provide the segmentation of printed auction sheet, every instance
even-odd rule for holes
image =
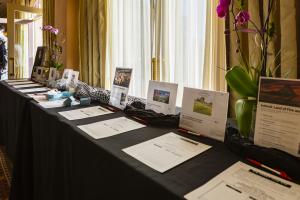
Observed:
[[[180,120],[180,127],[193,132],[200,135],[204,135],[211,138],[216,139],[220,141],[224,141],[226,123],[227,119],[228,103],[229,97],[228,93],[212,91],[190,88],[184,88],[184,90]]]
[[[276,148],[289,153],[295,156],[300,157],[300,84],[300,80],[293,80],[269,78],[261,78],[259,96],[257,108],[256,121],[254,140],[255,144],[266,147]]]
[[[128,96],[130,82],[132,73],[132,69],[128,68],[116,68],[116,70],[112,88],[111,91],[110,101],[110,105],[114,106],[118,108],[123,109],[126,107]]]
[[[35,84],[35,82],[31,81],[17,81],[15,82],[7,82],[8,84],[13,86],[20,85],[31,84]]]
[[[43,85],[36,83],[32,84],[25,84],[17,85],[13,85],[13,87],[17,89],[20,88],[26,88],[35,87],[39,87],[40,86],[41,87]]]
[[[92,137],[96,139],[99,139],[108,137],[116,135],[127,132],[145,127],[145,125],[139,123],[129,119],[125,117],[118,117],[120,118],[116,118],[85,125],[78,126],[79,130],[80,129]]]
[[[162,136],[153,139],[130,147],[123,149],[123,151],[141,162],[154,169],[162,173],[163,173],[172,168],[190,159],[211,148],[212,147],[189,139],[176,134],[171,132]]]
[[[25,93],[41,92],[49,91],[51,89],[44,87],[40,87],[38,88],[32,88],[19,90],[20,92]]]
[[[58,113],[67,119],[70,120],[75,120],[88,118],[102,115],[114,113],[100,106],[94,106],[92,107],[85,108],[72,110],[68,111],[60,112]]]
[[[151,81],[149,82],[148,93],[147,98],[146,109],[150,109],[158,113],[169,114],[175,114],[176,108],[176,100],[177,94],[178,84],[169,83],[163,82]]]
[[[300,200],[300,186],[291,182],[282,179],[258,169],[245,164],[241,162],[236,163],[204,185],[193,191],[185,196],[186,199],[191,200]]]

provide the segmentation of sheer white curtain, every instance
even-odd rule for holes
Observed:
[[[108,0],[108,47],[106,68],[107,66],[106,75],[106,85],[108,89],[110,89],[116,67],[124,67],[133,68],[132,80],[130,86],[129,94],[140,97],[145,97],[147,92],[148,82],[151,77],[151,50],[150,27],[150,0]]]
[[[207,0],[164,0],[162,3],[162,47],[160,63],[162,67],[161,76],[163,81],[178,83],[179,87],[177,105],[181,105],[181,101],[183,92],[183,87],[188,87],[203,88],[203,80],[205,44]]]

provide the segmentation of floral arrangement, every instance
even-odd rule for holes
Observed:
[[[62,34],[60,33],[59,29],[56,28],[49,25],[46,25],[41,28],[41,29],[46,32],[49,32],[52,36],[53,39],[52,44],[49,48],[49,56],[48,63],[49,67],[52,67],[57,69],[58,70],[62,69],[64,67],[61,59],[62,51],[62,46],[65,41],[65,39],[61,39]]]
[[[256,109],[256,101],[258,93],[258,87],[260,76],[266,76],[270,77],[275,76],[275,73],[278,68],[273,69],[267,66],[268,50],[269,45],[275,35],[275,26],[273,22],[271,22],[270,18],[275,6],[275,0],[264,0],[268,6],[267,14],[261,26],[258,25],[252,20],[251,15],[246,8],[246,0],[220,0],[216,10],[217,14],[219,18],[232,17],[233,19],[233,30],[226,30],[224,34],[229,34],[234,33],[236,36],[236,52],[240,59],[240,65],[232,67],[226,74],[226,80],[231,89],[238,93],[241,98],[236,102],[235,107],[236,116],[240,133],[246,137],[248,137],[253,125],[253,110]],[[245,56],[241,46],[240,34],[248,34],[255,37],[255,42],[260,52],[260,59],[259,64],[251,65],[251,61]]]

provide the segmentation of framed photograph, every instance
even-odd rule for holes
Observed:
[[[44,74],[45,70],[44,72],[44,67],[39,67],[41,66],[37,67],[36,68],[36,76],[35,80],[38,82],[43,82],[44,80]]]
[[[40,46],[42,47],[38,47],[36,53],[34,64],[34,66],[43,66],[45,65],[45,61],[46,55],[48,48],[44,46]]]
[[[146,109],[154,110],[154,111],[158,113],[169,114],[175,114],[176,108],[176,104],[177,94],[178,84],[163,82],[154,81],[150,81],[149,84],[147,98]]]
[[[129,88],[130,81],[131,79],[132,69],[126,68],[116,68],[115,76],[114,78],[113,85],[120,86],[120,87]]]
[[[57,70],[56,68],[51,68],[49,69],[49,73],[48,80],[49,82],[54,81],[56,80]]]
[[[73,70],[71,69],[64,69],[63,76],[62,74],[62,79],[66,80],[67,84],[68,83],[71,81],[72,75]]]

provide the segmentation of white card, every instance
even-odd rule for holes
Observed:
[[[116,118],[104,121],[102,121],[90,124],[78,126],[80,129],[92,137],[96,139],[104,138],[112,136],[126,132],[138,129],[145,127],[146,126],[139,123],[129,119],[125,117],[119,117],[121,118]]]
[[[12,86],[17,89],[20,88],[27,88],[32,87],[43,86],[41,84],[35,83],[33,84],[28,84],[16,85]]]
[[[62,79],[66,80],[67,84],[69,83],[72,77],[72,74],[73,70],[71,69],[65,69],[62,76]]]
[[[176,102],[177,94],[178,84],[168,83],[165,82],[149,81],[148,93],[147,98],[146,109],[149,109],[153,110],[158,113],[169,114],[175,114],[176,108]]]
[[[204,185],[184,196],[188,200],[253,200],[300,200],[300,186],[291,182],[287,181],[245,164],[241,162],[236,163],[217,176]]]
[[[126,107],[128,95],[129,87],[132,73],[132,69],[128,68],[116,68],[116,70],[112,88],[111,91],[110,101],[110,105],[114,106],[118,108],[123,109]]]
[[[169,133],[164,135],[147,141],[127,148],[123,149],[123,151],[150,167],[162,173],[186,161],[211,148],[212,147],[189,139],[178,135],[174,133]]]
[[[18,90],[23,93],[27,93],[40,92],[49,91],[50,89],[45,87],[42,87],[38,88],[34,88],[26,89]]]
[[[91,107],[80,109],[73,110],[61,112],[58,113],[67,119],[70,120],[75,120],[87,118],[113,113],[107,109],[100,106],[93,106],[95,107]]]
[[[254,138],[254,142],[256,145],[279,149],[289,153],[295,156],[300,157],[300,108],[300,80],[275,79],[271,78],[261,78],[259,96],[257,107],[255,131]]]
[[[208,137],[222,141],[224,141],[226,125],[227,117],[228,105],[229,95],[228,93],[212,91],[190,88],[184,88],[184,90],[180,120],[180,127],[188,130],[200,135],[204,135]]]

